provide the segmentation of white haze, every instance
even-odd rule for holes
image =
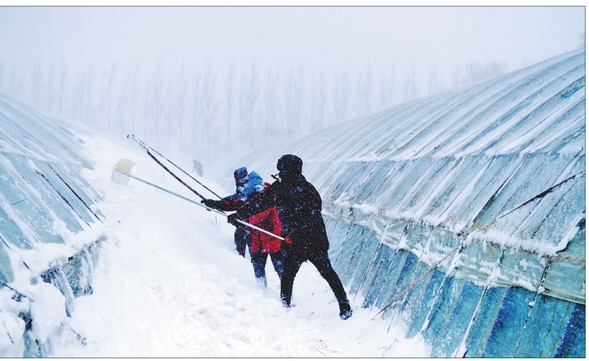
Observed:
[[[311,6],[77,6],[0,6],[0,91],[34,107],[117,137],[133,133],[177,159],[187,158],[187,165],[195,158],[203,163],[205,170],[230,158],[337,123],[386,109],[394,105],[453,88],[473,84],[577,48],[585,46],[585,8],[581,6]]]
[[[500,7],[409,7],[405,6],[371,7],[160,7],[59,7],[0,7],[0,60],[13,63],[30,70],[40,61],[59,65],[63,60],[75,68],[90,64],[107,67],[116,60],[124,67],[133,67],[137,61],[149,70],[161,60],[166,67],[176,67],[183,63],[204,66],[210,62],[218,70],[226,71],[232,63],[242,70],[247,69],[253,59],[257,59],[262,69],[271,68],[277,71],[296,69],[301,66],[311,72],[322,70],[359,72],[369,65],[376,69],[387,68],[393,63],[404,69],[414,63],[417,69],[428,69],[436,63],[443,73],[450,73],[455,66],[471,62],[505,61],[512,70],[577,48],[584,43],[584,7],[572,7]]]

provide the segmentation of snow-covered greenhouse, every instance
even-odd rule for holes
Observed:
[[[37,357],[51,355],[51,344],[47,340],[48,335],[67,316],[71,315],[76,297],[92,293],[92,272],[103,237],[100,228],[95,226],[102,223],[103,215],[94,206],[103,199],[82,176],[83,169],[91,166],[83,156],[83,143],[71,130],[76,126],[46,116],[8,97],[0,96],[0,306],[0,319],[4,328],[0,333],[0,356]],[[54,294],[61,293],[65,299],[65,310],[62,303],[52,304]]]
[[[432,348],[432,356],[449,357],[585,357],[585,51],[577,51],[560,56],[471,87],[427,97],[344,123],[245,157],[236,166],[245,165],[266,177],[275,173],[276,160],[283,154],[296,154],[304,160],[303,173],[317,188],[323,199],[323,210],[331,244],[330,253],[334,266],[353,295],[358,294],[365,298],[364,307],[374,309],[378,317],[401,318],[409,325],[407,337],[421,333]],[[221,176],[230,184],[231,174]]]

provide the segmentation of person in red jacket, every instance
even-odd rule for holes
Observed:
[[[280,280],[282,277],[283,265],[280,239],[255,229],[236,223],[235,242],[238,253],[244,257],[247,243],[255,277],[260,288],[267,288],[267,281],[265,267],[269,256]],[[236,193],[220,200],[205,199],[201,202],[209,207],[223,211],[234,211],[238,209],[246,202],[263,192],[268,186],[257,172],[253,171],[248,174],[245,166],[235,170],[234,175],[236,183]],[[249,217],[244,221],[277,235],[281,235],[282,229],[281,224],[276,207],[271,207]]]
[[[255,277],[258,283],[261,288],[267,288],[267,282],[265,268],[268,256],[270,256],[271,261],[280,281],[284,270],[281,246],[281,239],[267,234],[255,229],[250,229],[251,239],[250,255]],[[275,205],[264,210],[247,218],[247,222],[277,235],[281,235],[282,227]],[[250,198],[256,198],[259,193],[254,193]]]

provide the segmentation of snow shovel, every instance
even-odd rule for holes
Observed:
[[[128,185],[129,180],[129,176],[124,174],[126,173],[130,174],[132,167],[136,165],[137,163],[128,159],[124,158],[117,162],[111,176],[111,180],[116,183],[123,185]]]
[[[125,158],[116,163],[111,176],[111,180],[117,184],[128,185],[129,178],[133,178],[146,184],[161,190],[211,211],[223,216],[227,217],[227,214],[216,209],[212,208],[164,188],[135,176],[131,174],[131,168],[138,163]],[[236,220],[240,223],[248,227],[252,228],[281,240],[284,240],[284,238],[261,228],[241,220]]]

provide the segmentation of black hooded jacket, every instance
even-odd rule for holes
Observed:
[[[237,211],[238,217],[244,219],[275,204],[282,224],[282,237],[289,236],[292,240],[291,248],[301,255],[315,254],[328,251],[329,245],[324,222],[321,214],[322,202],[320,195],[312,184],[308,182],[298,169],[293,170],[287,168],[280,171],[281,180],[274,183],[260,196],[253,198]]]

